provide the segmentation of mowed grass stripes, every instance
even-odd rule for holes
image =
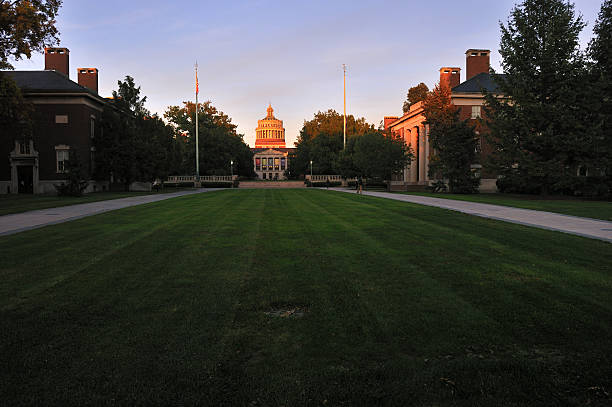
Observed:
[[[171,199],[0,238],[0,354],[0,398],[10,404],[151,404],[262,405],[563,405],[608,403],[612,371],[612,246],[608,243],[384,199],[315,190],[228,190]],[[267,311],[297,307],[306,311],[302,318],[268,316]]]

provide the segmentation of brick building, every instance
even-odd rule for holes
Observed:
[[[451,103],[459,108],[461,120],[475,120],[483,116],[482,107],[485,103],[483,89],[496,94],[497,87],[489,72],[490,62],[490,50],[470,49],[466,51],[466,80],[461,83],[461,67],[444,67],[440,69],[440,85],[451,87]],[[389,129],[394,134],[404,139],[407,145],[411,146],[415,157],[393,184],[398,189],[404,188],[408,185],[428,185],[430,180],[428,173],[429,159],[432,153],[428,136],[429,130],[424,118],[422,102],[412,104],[409,111],[401,116],[385,116],[383,121],[385,130]],[[483,169],[481,164],[486,156],[493,150],[484,137],[485,128],[479,126],[476,131],[481,136],[478,145],[479,160],[473,164],[472,168],[480,173],[481,179],[480,191],[496,191],[496,175]]]
[[[5,71],[1,73],[15,81],[26,101],[33,105],[32,121],[32,134],[0,134],[0,193],[44,193],[55,192],[54,184],[59,184],[63,180],[70,151],[76,153],[90,175],[94,168],[94,139],[101,136],[101,116],[106,100],[98,95],[98,70],[94,68],[77,68],[78,83],[69,79],[69,50],[65,48],[45,48],[45,71]],[[86,192],[106,189],[106,183],[91,181]]]

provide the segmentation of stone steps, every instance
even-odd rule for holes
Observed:
[[[240,181],[239,188],[269,189],[276,188],[305,188],[304,181],[244,181]]]

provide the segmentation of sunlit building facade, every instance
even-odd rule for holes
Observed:
[[[289,168],[289,155],[295,148],[286,148],[285,139],[285,130],[283,127],[283,121],[273,117],[274,110],[270,104],[267,109],[267,113],[266,117],[258,121],[258,126],[256,130],[256,139],[255,146],[252,150],[254,156],[253,160],[254,170],[260,180],[281,180],[286,179],[286,172]]]
[[[482,90],[485,89],[493,94],[497,94],[497,87],[489,72],[490,60],[490,51],[485,49],[468,49],[466,53],[466,81],[460,82],[461,69],[457,67],[444,67],[440,69],[440,85],[451,88],[451,103],[459,108],[460,120],[474,120],[475,131],[479,137],[477,145],[477,162],[472,165],[473,170],[477,172],[481,178],[480,191],[485,192],[497,190],[495,184],[496,180],[495,175],[483,169],[481,164],[491,152],[492,148],[487,142],[481,131],[487,131],[479,124],[478,120],[482,115],[485,102]],[[422,101],[412,105],[409,110],[401,116],[384,116],[384,128],[396,136],[401,138],[411,147],[413,154],[413,159],[407,166],[402,173],[395,177],[395,181],[403,181],[402,186],[411,185],[428,185],[430,181],[429,166],[430,158],[433,152],[429,139],[429,126],[425,124]]]

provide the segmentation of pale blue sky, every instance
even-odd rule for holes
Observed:
[[[431,87],[437,80],[441,66],[460,66],[465,79],[465,51],[469,48],[492,49],[492,66],[499,69],[499,20],[505,21],[515,1],[507,0],[419,1],[291,1],[225,1],[65,0],[58,19],[62,47],[70,48],[70,77],[76,81],[76,67],[97,67],[100,71],[99,86],[101,96],[110,95],[118,79],[132,75],[148,99],[147,108],[162,115],[167,106],[194,99],[194,60],[199,62],[200,100],[210,99],[214,105],[230,116],[249,144],[254,146],[257,119],[264,117],[268,102],[272,102],[276,116],[284,121],[288,146],[293,146],[304,120],[311,119],[316,111],[332,108],[342,112],[342,64],[347,63],[347,112],[377,125],[384,115],[399,115],[408,88],[422,81]],[[602,0],[579,0],[574,3],[589,24],[583,35],[583,44],[587,43]],[[15,63],[16,69],[44,69],[43,55],[36,55],[29,61]]]

